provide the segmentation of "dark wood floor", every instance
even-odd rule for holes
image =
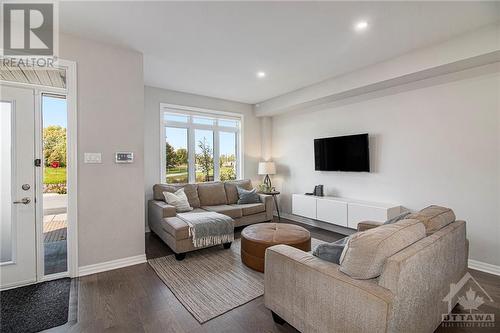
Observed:
[[[274,324],[270,312],[264,307],[263,296],[222,315],[202,325],[197,322],[156,275],[148,264],[141,264],[120,269],[83,277],[78,280],[78,292],[72,293],[72,303],[78,304],[73,306],[77,312],[77,322],[66,326],[50,330],[50,332],[189,332],[287,332],[298,332],[287,324],[283,326]],[[496,313],[496,331],[500,328],[500,277],[472,270],[472,274],[496,302],[489,307]],[[148,259],[172,254],[171,250],[154,234],[146,233],[146,254]],[[333,241],[345,236],[328,231],[302,225],[311,231],[312,237],[328,241]],[[437,332],[484,332],[495,331],[490,329],[452,328],[439,328]],[[237,229],[236,238],[240,235],[241,229]]]

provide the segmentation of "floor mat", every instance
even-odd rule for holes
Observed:
[[[38,332],[50,328],[65,324],[68,320],[69,299],[71,283],[71,279],[66,278],[57,280],[50,281],[0,292],[0,306],[1,312],[0,333],[17,332]]]

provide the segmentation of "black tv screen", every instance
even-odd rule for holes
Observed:
[[[315,161],[315,170],[320,171],[343,171],[366,172],[370,172],[369,157],[369,141],[368,134],[354,135],[314,139]]]

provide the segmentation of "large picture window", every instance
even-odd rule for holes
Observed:
[[[241,127],[242,119],[240,115],[207,111],[195,109],[180,109],[162,106],[161,111],[161,152],[162,156],[161,169],[161,182],[171,184],[201,182],[220,180],[230,180],[239,179],[241,174]]]

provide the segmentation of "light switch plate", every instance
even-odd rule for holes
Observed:
[[[101,164],[102,162],[102,154],[100,153],[84,153],[84,163],[89,164]]]

